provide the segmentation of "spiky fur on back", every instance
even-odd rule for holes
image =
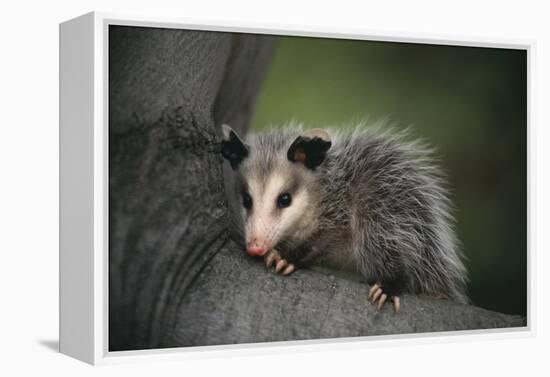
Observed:
[[[407,131],[396,132],[388,131],[384,124],[369,128],[362,124],[351,130],[325,129],[333,141],[324,162],[311,174],[303,169],[285,173],[306,185],[311,208],[305,215],[312,230],[302,230],[299,235],[290,233],[282,235],[277,247],[287,258],[298,264],[314,263],[328,267],[358,271],[368,282],[383,281],[396,285],[398,291],[447,296],[460,302],[468,302],[465,291],[466,275],[463,259],[453,228],[453,220],[445,177],[433,159],[433,151],[420,141],[410,141]],[[294,169],[291,165],[281,164],[281,156],[285,156],[290,144],[304,131],[298,124],[247,137],[251,153],[239,170],[241,185],[253,174],[258,179],[266,179],[276,169]]]

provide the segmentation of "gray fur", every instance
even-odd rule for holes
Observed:
[[[437,296],[443,295],[460,302],[467,302],[464,258],[453,229],[454,224],[445,176],[435,162],[432,150],[420,141],[409,141],[408,131],[395,132],[386,130],[383,124],[368,128],[362,124],[351,130],[326,129],[333,143],[326,158],[317,169],[310,171],[302,165],[290,162],[284,158],[291,143],[305,131],[298,124],[247,137],[250,154],[237,169],[238,177],[237,191],[246,190],[247,181],[253,178],[265,181],[274,170],[284,170],[290,185],[297,185],[306,190],[310,199],[302,221],[310,227],[294,227],[285,231],[276,247],[283,257],[298,265],[314,264],[336,269],[343,269],[357,272],[370,283],[379,281],[394,294],[405,292]]]

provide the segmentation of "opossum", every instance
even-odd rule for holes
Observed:
[[[222,154],[236,172],[235,189],[241,201],[240,214],[243,222],[246,250],[249,255],[263,257],[267,266],[282,275],[288,275],[300,266],[316,265],[358,273],[371,286],[367,297],[381,310],[387,300],[392,302],[396,314],[400,308],[400,294],[405,293],[424,294],[467,303],[465,259],[454,231],[454,222],[446,177],[435,161],[433,150],[421,140],[409,140],[408,130],[398,132],[360,125],[349,131],[329,129],[304,129],[299,125],[293,125],[250,136],[245,142],[230,126],[223,125]]]

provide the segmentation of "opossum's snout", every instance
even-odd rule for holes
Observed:
[[[293,201],[292,196],[289,192],[285,192],[275,195],[279,190],[278,188],[284,183],[281,178],[276,176],[271,179],[269,184],[261,190],[263,195],[254,195],[259,190],[253,189],[252,195],[248,192],[244,192],[242,196],[244,210],[247,211],[242,214],[246,217],[245,236],[246,240],[247,252],[250,256],[263,256],[270,250],[275,247],[281,238],[295,222],[292,215],[288,216],[284,211],[290,207]]]
[[[259,228],[266,230],[263,222],[260,221],[261,227],[256,224],[248,229],[254,229],[251,234],[247,234],[246,238],[247,244],[247,253],[251,256],[263,256],[269,249],[268,242],[266,241],[265,232],[259,231]],[[253,203],[253,199],[249,193],[245,192],[243,195],[243,207],[248,211],[252,210]]]
[[[254,239],[248,242],[247,245],[247,253],[251,256],[263,256],[268,250],[268,248],[266,242],[258,238],[254,238]]]

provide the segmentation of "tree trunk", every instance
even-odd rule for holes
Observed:
[[[384,334],[525,326],[525,318],[496,313],[443,300],[405,295],[402,299],[402,311],[395,316],[389,306],[379,313],[366,301],[368,286],[309,270],[298,271],[287,278],[267,272],[260,261],[247,257],[240,246],[230,240],[229,230],[231,222],[224,187],[223,160],[220,154],[219,127],[226,122],[242,133],[247,130],[256,96],[272,51],[274,39],[270,36],[116,26],[111,26],[109,32],[109,337],[110,351],[163,347],[342,337]]]

